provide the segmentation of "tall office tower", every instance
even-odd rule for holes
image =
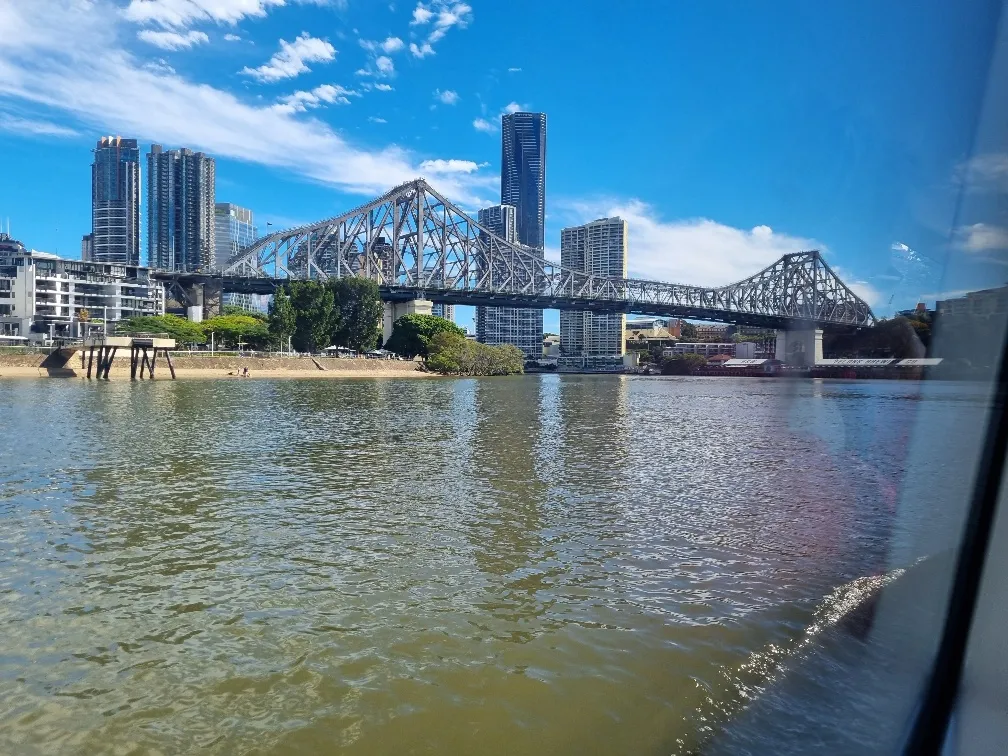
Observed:
[[[90,233],[82,236],[81,247],[81,253],[80,257],[81,261],[86,262],[93,260],[93,237]]]
[[[140,170],[138,140],[109,136],[100,138],[96,145],[92,167],[92,261],[138,265],[140,256]]]
[[[221,269],[231,257],[238,253],[239,249],[252,243],[258,236],[253,220],[253,214],[251,210],[229,203],[223,203],[217,202],[215,208],[214,264],[217,269]]]
[[[215,248],[215,164],[213,159],[201,153],[185,149],[164,151],[160,145],[153,144],[147,156],[148,168],[147,182],[148,202],[148,253],[149,265],[154,268],[185,271],[207,270],[213,267]]]
[[[502,115],[501,203],[516,207],[517,239],[521,244],[541,250],[544,246],[546,139],[546,114],[517,112]]]
[[[496,345],[510,344],[518,346],[529,359],[538,359],[541,355],[542,331],[542,311],[522,308],[478,306],[476,310],[476,333],[478,342]],[[481,209],[478,213],[478,223],[489,232],[508,242],[517,242],[517,211],[514,206],[504,204]],[[508,271],[500,270],[500,276],[506,276]]]
[[[561,310],[560,317],[561,359],[567,364],[588,367],[607,367],[622,361],[625,350],[625,314],[601,314]],[[563,229],[561,233],[561,264],[593,275],[623,277],[627,276],[627,243],[628,227],[626,221],[614,217],[596,220],[582,226]]]
[[[518,112],[502,115],[501,204],[515,207],[515,240],[528,247],[533,254],[542,259],[544,242],[546,145],[546,114]],[[528,358],[537,359],[541,356],[543,325],[543,313],[541,309],[525,308],[507,308],[511,312],[495,314],[484,312],[484,331],[488,343],[510,343],[521,348]]]

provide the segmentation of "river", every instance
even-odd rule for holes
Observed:
[[[143,383],[30,379],[5,382],[0,397],[0,633],[0,753],[431,753],[532,754],[742,752],[767,726],[745,716],[843,592],[859,589],[858,579],[884,577],[910,434],[921,412],[950,419],[949,434],[978,420],[981,405],[938,383],[925,395],[917,383],[545,376],[471,380],[203,380]],[[798,701],[762,721],[816,723],[816,705]]]

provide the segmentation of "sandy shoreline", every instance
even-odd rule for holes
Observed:
[[[428,378],[434,375],[422,370],[419,362],[356,359],[350,360],[323,359],[318,361],[325,369],[321,369],[309,358],[203,358],[172,355],[177,379],[217,379],[246,380],[237,374],[247,366],[250,379],[326,379],[349,378]],[[47,368],[40,365],[45,355],[25,355],[15,359],[0,359],[0,379],[40,378],[86,379],[86,369],[81,369],[79,360],[72,359],[64,368]],[[128,354],[125,360],[115,359],[108,380],[131,380]],[[158,360],[155,372],[155,380],[171,380],[171,374],[166,363]]]

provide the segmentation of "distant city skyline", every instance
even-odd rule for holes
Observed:
[[[649,26],[666,31],[661,45],[642,44],[639,18],[596,0],[584,0],[576,14],[529,0],[500,4],[473,2],[442,18],[413,4],[251,3],[226,16],[181,13],[167,29],[167,2],[46,0],[6,3],[4,20],[14,32],[0,51],[0,136],[10,188],[0,196],[0,217],[11,219],[12,232],[32,247],[74,256],[91,227],[89,152],[100,132],[202,151],[216,158],[219,193],[282,229],[334,216],[418,175],[471,211],[498,203],[501,113],[545,111],[549,120],[549,203],[544,219],[546,258],[558,260],[560,229],[601,217],[622,216],[631,228],[629,273],[645,278],[715,287],[748,276],[786,253],[817,247],[880,315],[1001,281],[1008,250],[1008,225],[996,210],[1008,151],[996,129],[977,129],[978,116],[995,123],[1008,105],[988,100],[985,87],[998,26],[998,3],[967,3],[954,12],[938,3],[880,6],[869,15],[848,4],[740,6],[727,15],[705,4],[655,3],[649,7]],[[583,66],[587,39],[606,39],[607,65]],[[284,64],[283,51],[303,45],[314,57]],[[548,328],[557,331],[558,313],[548,311]],[[516,36],[515,19],[533,19]],[[463,322],[474,309],[458,307]],[[961,193],[964,178],[976,187]]]

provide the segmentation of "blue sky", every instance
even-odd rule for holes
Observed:
[[[560,228],[611,213],[628,219],[631,274],[712,286],[748,276],[786,252],[818,246],[847,281],[882,314],[948,293],[1007,281],[1008,220],[1003,199],[1008,183],[1005,118],[987,87],[998,17],[997,2],[919,3],[797,2],[754,3],[596,2],[377,2],[373,0],[6,0],[0,10],[0,147],[5,171],[0,188],[0,218],[10,217],[13,233],[31,247],[75,256],[90,225],[90,149],[103,133],[204,150],[217,157],[217,199],[245,205],[276,228],[338,214],[418,174],[470,210],[499,200],[499,115],[511,107],[547,112],[547,254],[557,260]],[[556,331],[556,313],[547,313],[547,328]]]

